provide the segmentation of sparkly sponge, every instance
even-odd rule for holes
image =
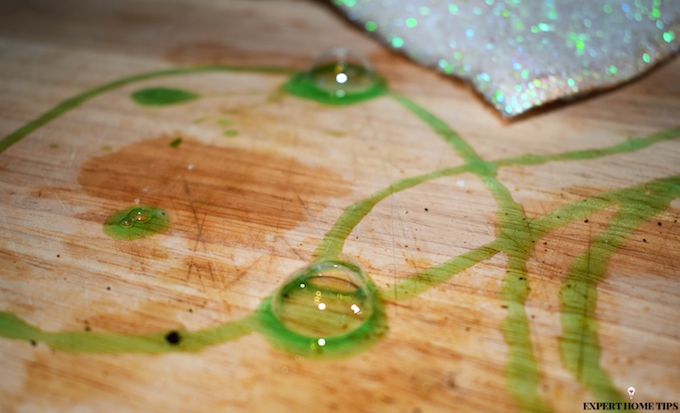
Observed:
[[[680,0],[397,0],[332,0],[352,20],[387,44],[421,64],[468,81],[505,117],[512,117],[549,102],[611,87],[638,76],[677,51],[680,45]]]

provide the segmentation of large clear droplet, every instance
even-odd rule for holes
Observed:
[[[358,265],[346,256],[340,258],[322,259],[296,272],[272,299],[272,311],[284,327],[296,333],[312,338],[316,338],[316,345],[323,347],[329,338],[350,333],[358,329],[373,316],[375,309],[375,298],[367,284],[367,277]]]
[[[310,78],[319,89],[327,92],[337,98],[342,98],[350,94],[362,93],[368,91],[376,85],[377,78],[374,70],[369,60],[359,53],[343,47],[338,47],[327,51],[321,54],[313,63],[308,73]]]

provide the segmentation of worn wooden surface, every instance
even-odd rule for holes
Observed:
[[[308,263],[318,243],[346,207],[401,178],[461,164],[461,159],[427,126],[388,97],[345,108],[327,107],[276,92],[287,76],[244,73],[215,73],[177,76],[139,82],[102,95],[42,127],[0,155],[0,307],[47,331],[90,330],[137,334],[176,329],[198,330],[248,315],[296,269]],[[211,63],[305,68],[320,51],[340,44],[366,53],[394,90],[407,96],[446,121],[486,160],[604,147],[678,126],[680,117],[680,61],[675,60],[624,88],[506,123],[465,86],[424,69],[384,49],[322,3],[309,1],[9,1],[0,2],[0,136],[5,136],[68,97],[121,76],[180,65]],[[0,410],[10,412],[219,411],[466,412],[518,410],[505,370],[508,347],[500,328],[508,313],[498,296],[508,259],[501,253],[413,299],[386,304],[390,333],[364,353],[340,360],[309,360],[276,350],[257,333],[195,353],[139,354],[71,354],[23,341],[0,338]],[[680,264],[680,199],[637,231],[614,256],[598,289],[600,364],[623,395],[628,385],[637,387],[636,402],[680,402],[680,348],[678,268]],[[385,199],[356,227],[345,248],[382,287],[494,240],[497,204],[476,176],[466,174],[429,182]],[[558,289],[571,262],[607,224],[617,208],[609,208],[549,233],[527,264],[531,289],[526,305],[533,351],[541,373],[537,392],[555,412],[581,411],[594,397],[563,365],[559,351],[560,322]],[[667,140],[637,152],[590,160],[502,168],[497,176],[532,218],[583,198],[680,173],[680,142]],[[164,234],[132,242],[113,241],[102,232],[102,222],[111,213],[137,201],[166,208],[174,226]],[[140,107],[129,95],[144,86],[168,86],[196,91],[209,97],[191,103],[161,109]],[[238,137],[223,137],[219,119],[233,120]],[[178,135],[185,140],[176,150],[167,146]]]

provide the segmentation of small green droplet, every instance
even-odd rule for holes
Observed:
[[[132,206],[132,207],[116,212],[107,218],[103,227],[103,231],[110,237],[117,240],[131,241],[153,235],[164,231],[170,227],[170,220],[168,215],[163,209],[152,206]]]
[[[173,148],[175,148],[179,146],[182,142],[182,138],[176,138],[176,139],[171,142],[170,142],[169,146]]]
[[[138,90],[131,95],[132,99],[139,104],[149,106],[163,106],[187,102],[198,98],[200,96],[195,93],[178,89],[158,87],[160,88],[149,88]]]
[[[238,132],[235,130],[226,130],[222,132],[225,137],[234,137],[238,135]]]

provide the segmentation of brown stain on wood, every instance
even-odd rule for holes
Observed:
[[[82,166],[78,180],[83,189],[93,196],[111,201],[109,213],[131,204],[134,199],[139,199],[140,203],[163,207],[170,213],[174,231],[184,232],[186,237],[197,241],[256,246],[264,241],[267,235],[291,229],[313,217],[325,208],[331,198],[350,194],[349,183],[338,174],[324,168],[308,166],[291,157],[271,152],[205,145],[196,139],[186,137],[178,148],[169,147],[173,136],[161,136],[124,147],[113,153],[91,159]]]

